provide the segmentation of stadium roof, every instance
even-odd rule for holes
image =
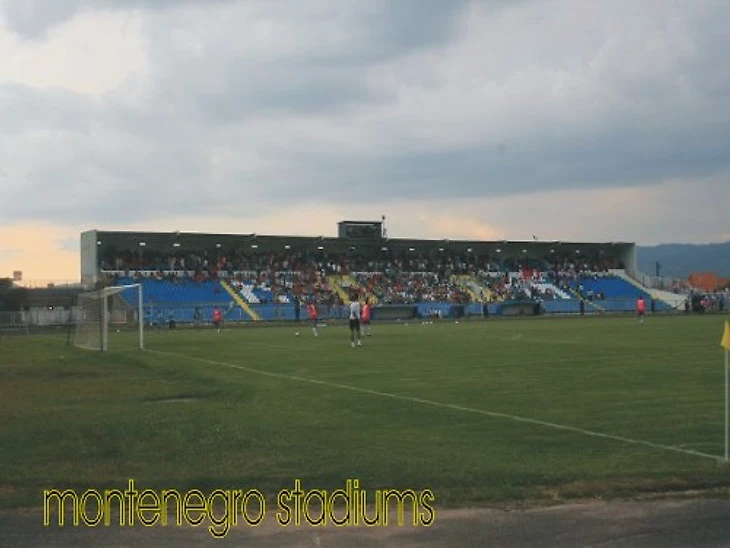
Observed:
[[[253,233],[240,234],[183,232],[95,231],[99,246],[107,248],[112,246],[118,250],[143,248],[171,252],[177,249],[239,249],[248,247],[262,251],[275,251],[288,249],[338,251],[361,249],[375,250],[379,247],[402,251],[429,252],[444,250],[481,254],[503,254],[513,256],[522,253],[546,255],[552,253],[598,254],[609,251],[620,254],[632,249],[635,244],[628,242],[565,242],[553,240],[500,240],[490,241],[468,240],[388,238],[364,240],[322,236],[261,235]]]

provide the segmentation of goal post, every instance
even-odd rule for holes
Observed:
[[[78,295],[76,305],[72,311],[75,325],[73,340],[74,346],[90,350],[107,351],[111,348],[118,349],[144,348],[144,333],[143,292],[141,283],[101,288]]]

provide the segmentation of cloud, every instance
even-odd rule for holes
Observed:
[[[20,2],[9,0],[3,0],[0,4],[0,15],[14,32],[28,39],[44,39],[50,29],[72,20],[76,15],[92,12],[115,10],[127,11],[141,8],[152,9],[163,9],[195,2],[195,0],[126,0],[122,3],[115,0],[24,0]],[[205,0],[207,5],[213,5],[227,0]]]
[[[324,203],[314,198],[268,210],[241,208],[239,214],[215,212],[201,208],[193,212],[154,216],[149,219],[108,219],[102,226],[94,227],[83,220],[69,221],[65,224],[35,223],[8,224],[0,227],[0,242],[10,242],[12,247],[0,250],[0,276],[10,276],[13,270],[23,270],[25,280],[77,280],[79,276],[79,233],[92,227],[109,230],[177,231],[245,234],[249,233],[286,235],[335,236],[338,221],[345,219],[377,220],[385,214],[389,238],[406,238],[489,240],[531,240],[533,233],[543,240],[584,241],[633,241],[644,246],[666,242],[717,242],[730,240],[730,235],[726,234],[726,205],[730,199],[730,185],[726,184],[729,172],[716,177],[699,180],[675,180],[649,187],[559,190],[516,196],[484,197],[474,199],[452,198],[436,201],[424,199],[405,202],[382,201],[370,204]]]
[[[0,48],[19,61],[0,83],[0,191],[0,224],[43,220],[65,226],[154,226],[174,221],[182,228],[200,218],[237,221],[279,233],[299,228],[297,211],[311,219],[326,211],[321,227],[333,226],[334,215],[351,211],[355,216],[391,208],[408,220],[402,224],[412,236],[479,237],[542,234],[543,207],[583,220],[585,210],[610,217],[585,233],[587,238],[635,230],[635,239],[656,239],[675,219],[697,218],[691,237],[705,240],[726,232],[712,197],[723,195],[730,166],[730,69],[723,56],[729,45],[730,7],[710,0],[688,3],[618,0],[585,3],[386,1],[124,2],[77,0],[0,3],[7,31],[0,30]],[[592,196],[631,196],[645,205],[642,210],[620,200],[604,202],[620,210],[596,209]],[[689,201],[686,189],[695,186],[711,198]],[[661,204],[685,204],[685,210],[653,206],[661,188]],[[426,210],[428,224],[408,212]],[[486,221],[474,204],[490,212]],[[64,70],[45,70],[60,63]],[[574,234],[567,224],[560,233]]]
[[[101,12],[97,13],[83,13],[67,23],[51,29],[43,40],[28,41],[18,36],[0,23],[0,49],[3,53],[3,66],[1,82],[22,84],[26,86],[48,91],[48,96],[58,88],[79,93],[98,96],[122,85],[132,73],[146,70],[146,54],[140,27],[142,18],[133,12]],[[22,6],[24,2],[18,2],[14,5]]]
[[[84,0],[26,0],[22,2],[15,2],[6,0],[0,4],[0,12],[9,25],[18,33],[28,37],[37,37],[41,35],[50,27],[69,19],[85,4]]]

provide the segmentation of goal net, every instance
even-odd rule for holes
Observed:
[[[135,349],[144,349],[144,322],[141,284],[127,285],[102,288],[98,290],[80,294],[74,311],[75,329],[73,335],[73,344],[80,348],[101,351]]]

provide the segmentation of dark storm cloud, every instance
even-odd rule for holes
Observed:
[[[616,2],[581,4],[586,12],[569,10],[570,4],[479,2],[480,17],[464,19],[474,9],[468,3],[414,0],[363,2],[154,2],[59,1],[3,4],[5,16],[15,32],[32,37],[84,10],[144,8],[142,29],[149,66],[116,89],[94,98],[58,89],[41,90],[18,84],[0,84],[0,156],[6,200],[0,201],[0,219],[6,222],[26,218],[125,223],[199,213],[245,217],[308,200],[367,203],[414,199],[479,198],[550,190],[649,185],[666,179],[704,177],[730,169],[730,71],[724,57],[729,45],[730,8],[712,1],[681,5]],[[538,25],[551,39],[535,35],[530,25]]]
[[[654,142],[651,135],[641,134],[619,138],[609,135],[586,137],[584,141],[557,140],[550,143],[524,142],[486,147],[478,146],[442,152],[428,152],[383,156],[374,162],[358,158],[339,158],[335,156],[310,157],[289,172],[286,183],[262,187],[257,191],[264,202],[274,200],[285,187],[288,195],[305,195],[315,188],[319,197],[337,202],[376,203],[385,200],[433,199],[494,197],[533,192],[596,187],[639,187],[653,181],[668,179],[702,178],[728,169],[730,148],[730,132],[721,131],[699,144],[688,146],[687,135],[677,135]],[[316,170],[307,170],[307,161],[317,166]]]
[[[358,34],[361,41],[351,54],[340,52],[339,56],[347,57],[351,55],[356,59],[367,62],[371,62],[388,58],[395,52],[417,50],[437,47],[452,40],[458,29],[456,22],[458,17],[469,4],[469,0],[453,0],[446,2],[439,0],[373,0],[369,2],[359,2],[360,6],[365,6],[364,13],[357,12],[359,28],[363,30]]]
[[[285,1],[255,4],[255,10],[245,3],[226,6],[221,12],[195,18],[170,10],[150,19],[146,28],[149,39],[156,46],[150,49],[150,59],[156,70],[157,93],[199,119],[201,123],[233,122],[274,112],[296,115],[338,110],[360,104],[389,102],[394,95],[371,89],[367,81],[369,67],[412,52],[438,47],[457,37],[459,17],[470,3],[463,0],[444,2],[434,0],[368,1],[351,0],[336,3]],[[247,47],[247,36],[238,36],[241,46],[235,43],[237,29],[255,16],[272,25],[273,40],[292,41],[291,47],[273,53]],[[197,51],[191,45],[199,41],[201,36],[208,37]],[[160,28],[180,28],[185,30],[160,34]]]
[[[163,9],[195,2],[195,0],[50,0],[6,0],[0,3],[0,14],[12,30],[24,37],[30,39],[36,39],[44,37],[47,31],[57,25],[65,22],[79,13],[97,10],[126,10],[138,8]],[[204,0],[208,5],[235,0]]]
[[[43,35],[49,27],[65,21],[70,18],[85,4],[85,0],[27,0],[16,2],[6,0],[0,4],[0,13],[11,29],[23,36],[29,38],[36,38]]]
[[[445,198],[454,196],[467,197],[497,196],[564,189],[580,189],[589,187],[638,186],[666,178],[701,178],[718,172],[729,167],[727,155],[730,150],[730,132],[723,132],[710,142],[704,142],[702,146],[687,147],[685,136],[677,136],[657,142],[647,141],[648,135],[624,136],[620,139],[609,135],[603,135],[581,142],[570,140],[558,140],[548,144],[528,142],[487,148],[481,147],[438,153],[429,153],[392,158],[381,163],[376,173],[371,173],[367,183],[363,181],[355,188],[368,189],[358,198],[367,199],[376,191],[408,199],[423,194],[425,188],[430,196]]]
[[[452,18],[462,10],[469,0],[452,0],[445,2],[441,0],[370,0],[363,2],[356,0],[344,0],[328,6],[317,0],[306,2],[298,0],[248,0],[247,4],[261,13],[269,13],[285,17],[290,14],[297,16],[314,12],[315,17],[325,13],[335,20],[338,12],[355,11],[364,30],[360,37],[366,41],[368,52],[357,52],[368,59],[386,56],[395,49],[400,50],[434,46],[449,39],[453,34]],[[133,9],[164,10],[194,6],[211,9],[220,4],[235,3],[236,0],[35,0],[10,1],[0,2],[0,14],[12,30],[24,37],[34,39],[43,37],[47,30],[68,20],[79,13],[101,10],[129,10]],[[492,0],[490,4],[498,5],[503,4],[501,0]]]
[[[204,84],[196,89],[187,88],[187,93],[183,94],[161,92],[167,99],[186,111],[187,115],[202,124],[219,124],[226,125],[244,121],[249,118],[274,114],[307,115],[325,112],[331,113],[365,103],[386,102],[393,97],[376,93],[368,89],[359,70],[351,68],[334,69],[311,66],[306,68],[284,64],[262,70],[233,61],[225,72],[224,85],[219,89],[210,89]],[[165,82],[162,89],[179,89],[183,84],[177,74]],[[201,73],[206,73],[211,67],[201,68]]]

